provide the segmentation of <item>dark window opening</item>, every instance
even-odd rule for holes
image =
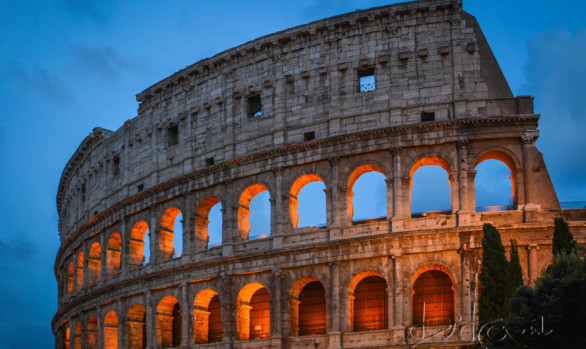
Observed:
[[[178,302],[174,307],[172,313],[172,330],[173,334],[172,335],[172,345],[173,347],[177,347],[181,345],[181,312]]]
[[[256,95],[249,96],[247,99],[247,113],[248,117],[257,117],[262,115],[262,107],[261,98],[260,94],[254,94]]]
[[[363,69],[358,71],[359,85],[359,92],[368,92],[373,91],[376,89],[374,68],[369,68],[367,69]]]
[[[168,145],[170,146],[177,145],[178,143],[179,138],[178,135],[178,125],[174,125],[167,128],[167,135]]]
[[[113,162],[113,174],[114,176],[118,176],[120,172],[120,158],[118,157],[114,157]]]
[[[144,184],[141,184],[137,185],[137,191],[140,192],[144,190]]]
[[[205,159],[205,164],[206,166],[210,166],[214,165],[214,158],[212,157],[208,158]]]
[[[422,111],[421,114],[421,122],[430,122],[435,121],[435,114],[434,112],[430,112]]]
[[[81,202],[83,203],[85,202],[86,190],[85,184],[84,183],[81,187],[80,194],[81,198]]]
[[[304,136],[304,141],[310,141],[314,139],[315,139],[315,132],[313,131],[308,132],[304,133],[303,138]]]

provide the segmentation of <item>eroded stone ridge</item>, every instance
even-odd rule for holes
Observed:
[[[530,284],[551,261],[551,235],[554,217],[565,217],[580,244],[586,237],[586,210],[561,210],[542,156],[535,145],[539,115],[534,114],[532,96],[514,97],[475,19],[463,11],[459,0],[411,2],[362,10],[306,24],[254,40],[191,65],[138,94],[139,114],[115,131],[97,128],[84,140],[64,169],[57,198],[61,244],[54,267],[59,286],[59,309],[53,321],[57,347],[98,348],[212,347],[217,348],[395,347],[422,342],[460,346],[471,344],[483,222],[490,222],[500,229],[505,244],[513,237],[519,245],[526,283]],[[475,167],[486,160],[500,160],[511,170],[512,203],[506,211],[476,212]],[[421,166],[439,165],[449,174],[451,210],[416,214],[411,209],[412,177]],[[386,216],[354,221],[353,186],[361,175],[375,170],[386,177]],[[325,185],[326,225],[299,228],[298,196],[304,185],[318,181]],[[255,237],[249,221],[251,199],[265,190],[270,194],[270,233]],[[209,243],[209,212],[217,203],[222,205],[222,238],[216,246]],[[437,335],[451,324],[457,326],[456,336]],[[176,236],[176,221],[181,213],[182,236]],[[423,288],[433,285],[430,300]],[[175,251],[180,238],[183,251]]]

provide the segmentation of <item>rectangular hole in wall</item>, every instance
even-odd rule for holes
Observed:
[[[137,185],[137,192],[140,192],[144,190],[144,184],[141,184]]]
[[[422,111],[421,114],[421,122],[430,122],[435,121],[435,114],[434,112],[430,112]]]
[[[309,131],[311,132],[305,132],[303,136],[304,137],[304,141],[310,141],[314,139],[315,139],[315,132],[313,131]]]
[[[208,158],[206,158],[205,161],[206,166],[210,166],[214,165],[214,158],[212,157]]]
[[[117,155],[113,160],[113,176],[118,176],[120,172],[120,159]]]
[[[256,95],[252,95],[247,98],[247,113],[248,117],[252,118],[253,117],[257,117],[262,115],[262,105],[261,98],[260,94],[254,94]]]
[[[359,86],[359,92],[368,92],[373,91],[376,89],[375,80],[375,75],[374,68],[365,68],[367,69],[362,69],[358,70]]]
[[[167,128],[167,137],[168,145],[170,146],[177,145],[178,143],[179,138],[178,137],[178,125],[174,125]]]

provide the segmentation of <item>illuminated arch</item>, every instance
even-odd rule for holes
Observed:
[[[86,348],[89,349],[97,349],[98,347],[97,321],[97,317],[93,316],[92,316],[87,320],[86,327]]]
[[[491,148],[493,149],[488,149],[481,152],[480,153],[475,163],[474,168],[475,169],[483,162],[487,160],[496,160],[501,162],[505,164],[508,168],[510,172],[509,180],[511,181],[513,207],[517,208],[518,204],[518,197],[517,192],[518,188],[517,181],[515,177],[516,170],[519,168],[519,162],[514,155],[508,149],[502,148]],[[475,187],[476,189],[476,182]]]
[[[128,349],[144,349],[146,346],[146,310],[144,306],[140,303],[136,303],[131,306],[128,311],[126,321],[127,327]]]
[[[239,235],[241,239],[246,240],[249,238],[250,228],[250,223],[249,219],[250,213],[250,203],[253,198],[260,193],[268,190],[266,186],[262,184],[257,183],[250,186],[245,189],[241,195],[238,202],[238,223]]]
[[[376,164],[372,163],[368,163],[359,166],[354,169],[351,173],[348,179],[347,186],[346,198],[347,204],[347,216],[349,221],[351,222],[353,218],[354,214],[354,206],[353,202],[354,194],[353,189],[356,182],[363,174],[370,172],[377,172],[388,178],[385,170],[380,166]],[[386,203],[386,193],[384,193],[385,199]]]
[[[236,304],[237,322],[237,327],[238,339],[243,340],[267,338],[270,336],[270,308],[269,295],[267,290],[261,283],[250,283],[241,289],[238,295]]]
[[[104,349],[118,349],[118,317],[115,311],[112,310],[107,313],[104,320]]]
[[[61,326],[64,326],[64,347],[67,349],[71,348],[70,347],[71,340],[71,336],[69,324],[70,323],[66,322]]]
[[[120,270],[121,262],[122,238],[118,232],[115,232],[110,235],[107,246],[106,251],[106,267],[107,277],[111,278],[117,275]]]
[[[424,324],[430,326],[438,326],[454,324],[455,301],[454,279],[449,269],[444,266],[436,264],[430,264],[418,269],[414,275],[411,283],[412,287],[411,296],[412,314],[413,324],[420,325]],[[423,305],[425,302],[425,312]]]
[[[74,348],[77,349],[82,347],[82,331],[81,322],[77,321],[75,326],[74,337]]]
[[[409,176],[409,195],[410,207],[414,206],[413,205],[412,194],[413,184],[414,186],[413,179],[415,174],[418,169],[425,166],[439,166],[447,172],[448,178],[448,182],[450,186],[450,195],[449,199],[450,205],[450,211],[453,205],[452,202],[451,181],[450,176],[451,172],[451,168],[448,162],[441,157],[436,155],[430,155],[421,157],[414,161],[413,165],[410,167]]]
[[[295,180],[290,189],[289,194],[289,215],[291,224],[294,229],[297,228],[299,220],[298,205],[299,203],[298,198],[299,194],[304,186],[310,183],[318,181],[325,184],[323,180],[319,175],[315,174],[305,174]]]
[[[78,257],[77,255],[76,270],[76,274],[77,272],[76,278],[77,292],[81,292],[79,291],[83,288],[84,282],[84,256],[83,252],[79,252]]]
[[[294,283],[289,292],[290,323],[292,331],[294,335],[317,335],[326,333],[327,325],[326,300],[325,289],[322,283],[316,277],[303,277]]]
[[[172,296],[166,296],[158,304],[156,312],[156,343],[158,347],[175,347],[181,345],[181,323],[180,308],[178,300]]]
[[[209,230],[208,230],[210,221],[208,220],[210,212],[215,205],[221,202],[219,198],[214,196],[209,196],[202,200],[199,204],[196,210],[195,219],[195,233],[196,241],[200,242],[198,249],[204,249],[209,248]]]
[[[351,330],[355,332],[362,331],[384,329],[388,328],[388,309],[387,284],[385,279],[380,273],[371,270],[369,271],[363,271],[354,276],[348,287],[348,319]]]
[[[90,252],[88,258],[88,281],[89,285],[94,285],[100,280],[101,276],[101,247],[99,242],[94,242],[90,248]]]
[[[142,266],[145,260],[145,239],[146,234],[149,229],[148,224],[144,221],[138,221],[133,227],[130,233],[130,266],[135,267]]]
[[[174,244],[175,232],[174,234],[175,226],[175,221],[177,217],[181,212],[177,207],[171,207],[166,210],[163,214],[160,221],[160,227],[158,239],[159,239],[159,247],[160,255],[162,260],[167,260],[172,258],[176,253]]]
[[[195,298],[194,303],[194,337],[195,343],[210,343],[222,341],[222,336],[223,332],[221,314],[221,305],[218,293],[211,289],[206,289],[199,292]]]
[[[72,296],[73,292],[73,283],[74,269],[74,265],[72,260],[71,262],[69,262],[67,270],[67,297],[69,298]]]

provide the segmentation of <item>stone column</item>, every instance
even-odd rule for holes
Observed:
[[[390,255],[387,261],[385,277],[387,283],[386,287],[387,297],[387,318],[388,328],[390,329],[394,327],[395,318],[394,314],[394,310],[396,306],[394,303],[395,295],[394,267],[394,256]]]
[[[145,323],[146,329],[146,338],[143,338],[144,341],[146,341],[146,349],[154,349],[155,347],[156,331],[156,327],[155,314],[153,310],[152,299],[151,291],[147,291],[145,296],[146,300],[146,325]]]
[[[339,190],[339,175],[338,171],[339,163],[339,157],[330,157],[329,159],[331,177],[331,181],[329,184],[329,189],[331,191],[327,205],[326,219],[327,221],[328,228],[333,227],[339,227],[341,224],[341,219],[343,212],[342,206],[340,200],[342,198],[341,194]],[[327,195],[326,191],[326,198],[328,199]]]
[[[81,336],[80,334],[81,340],[81,348],[83,349],[87,349],[87,338],[86,334],[87,326],[87,318],[86,314],[85,314],[81,313],[83,314],[79,317],[79,321],[81,322]]]
[[[471,310],[472,306],[471,301],[471,294],[470,265],[470,252],[465,246],[457,251],[460,253],[461,265],[461,309],[460,309],[462,318],[461,321],[465,323],[472,321],[471,314]]]
[[[539,275],[538,270],[538,260],[537,251],[540,247],[536,244],[531,244],[526,247],[528,251],[528,267],[529,281],[529,285],[533,285],[533,284],[535,280]]]
[[[406,200],[404,195],[408,195],[408,193],[404,194],[403,185],[404,180],[402,177],[401,154],[402,147],[395,147],[390,149],[392,156],[392,164],[393,162],[392,171],[393,197],[392,201],[393,211],[393,219],[402,219],[407,218],[408,214],[408,209],[410,204],[410,200]]]
[[[182,238],[183,244],[183,249],[182,256],[188,255],[187,256],[191,255],[197,251],[194,245],[195,229],[195,211],[196,205],[193,199],[195,197],[190,194],[184,194],[183,199],[183,234]]]
[[[83,287],[87,287],[89,282],[89,273],[88,269],[89,261],[89,255],[88,246],[85,240],[84,241],[82,246],[83,254],[84,252],[83,267],[84,271],[83,276]]]
[[[72,289],[72,296],[78,295],[77,294],[78,291],[77,286],[77,268],[78,270],[76,254],[74,253],[73,252],[72,259],[73,267],[72,284],[73,282]]]
[[[187,292],[187,287],[186,283],[181,283],[180,287],[181,291],[181,298],[180,302],[181,314],[181,346],[186,348],[191,345],[192,341],[189,340],[189,323],[190,323],[189,319],[190,309],[188,297]]]
[[[98,348],[104,348],[104,321],[102,311],[102,307],[97,305],[96,309],[97,325],[97,337]]]
[[[531,135],[527,135],[520,138],[523,154],[523,187],[523,196],[524,200],[523,205],[534,203],[534,198],[532,197],[532,193],[529,189],[529,172],[530,168],[531,154],[535,145],[535,141],[537,140],[537,136]],[[520,200],[520,195],[519,196],[519,202]],[[521,185],[518,186],[521,187]],[[521,205],[521,203],[518,204]]]
[[[467,159],[468,157],[467,148],[468,140],[457,141],[456,143],[458,163],[458,174],[459,178],[458,182],[459,186],[458,188],[459,196],[459,208],[458,212],[466,212],[471,211],[470,206],[470,202],[468,192],[468,181],[467,177],[468,169],[468,163]]]
[[[222,309],[221,317],[222,315],[223,333],[222,341],[231,343],[234,341],[235,333],[234,325],[235,317],[235,311],[233,302],[232,291],[232,282],[230,276],[222,273],[220,277],[221,277],[222,293],[220,297],[221,301]]]
[[[149,241],[150,255],[148,264],[152,265],[157,263],[160,259],[160,253],[159,249],[158,238],[159,234],[158,234],[160,213],[158,209],[154,209],[154,215],[151,217],[149,227]]]
[[[231,180],[224,184],[224,195],[225,203],[223,203],[222,214],[223,221],[222,224],[222,256],[229,256],[233,254],[233,245],[236,240],[237,242],[236,236],[238,236],[238,224],[237,220],[238,210],[238,198],[234,192],[234,184]]]
[[[125,328],[126,330],[126,313],[124,312],[123,305],[120,299],[118,299],[117,302],[116,312],[118,317],[118,332],[117,330],[118,338],[118,348],[124,348],[126,347],[125,343],[126,333]]]
[[[274,200],[271,200],[271,203],[274,202],[274,208],[275,212],[274,216],[271,211],[271,218],[275,220],[271,225],[271,230],[273,248],[277,248],[282,247],[283,243],[284,227],[286,219],[285,209],[283,197],[282,169],[281,167],[273,169],[274,183],[275,187]],[[273,204],[271,204],[271,209],[273,209]]]
[[[275,269],[272,273],[273,289],[272,302],[273,308],[271,319],[271,337],[276,338],[281,338],[283,333],[282,328],[283,324],[282,317],[282,297],[281,293],[282,283],[282,273],[280,269]]]
[[[459,177],[459,173],[457,172],[453,172],[449,173],[449,181],[451,189],[450,192],[451,192],[450,196],[451,208],[451,214],[455,214],[459,212],[460,210],[460,201],[459,194],[460,188]]]
[[[329,312],[328,312],[331,317],[331,321],[329,321],[330,327],[328,331],[330,333],[340,333],[340,317],[344,318],[343,314],[340,314],[340,301],[339,294],[340,296],[339,264],[338,262],[333,262],[329,264],[331,281],[330,287],[331,293],[331,299]]]
[[[394,297],[393,303],[394,305],[394,320],[393,322],[394,326],[404,326],[403,305],[403,286],[401,274],[401,270],[400,255],[393,255],[391,257],[393,261],[393,275]]]
[[[129,217],[125,215],[122,220],[122,228],[121,235],[122,239],[121,254],[121,261],[120,272],[123,276],[125,274],[129,271],[130,261],[130,232],[131,228],[129,222]]]
[[[393,195],[393,190],[394,182],[392,178],[387,178],[386,180],[385,178],[386,186],[387,210],[387,220],[391,221],[392,218],[394,214]]]

